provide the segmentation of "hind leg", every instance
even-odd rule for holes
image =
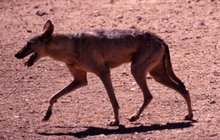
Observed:
[[[152,101],[153,97],[150,92],[147,86],[146,79],[146,68],[140,65],[136,64],[132,64],[131,67],[131,72],[136,82],[139,86],[141,89],[143,93],[144,101],[142,105],[138,111],[133,115],[129,118],[129,121],[135,121],[139,118],[141,114],[151,101]]]
[[[188,120],[192,120],[193,116],[191,104],[191,100],[189,92],[185,89],[185,87],[180,85],[177,81],[173,80],[172,77],[169,76],[166,71],[165,66],[163,62],[162,62],[158,64],[154,69],[150,71],[150,73],[155,80],[160,83],[178,92],[185,100],[187,104],[188,110],[188,115],[185,116],[185,119]]]
[[[144,101],[142,105],[138,111],[133,115],[130,117],[129,121],[135,121],[139,118],[141,114],[144,110],[149,104],[152,101],[153,97],[150,92],[147,85],[146,78],[146,74],[154,67],[155,67],[162,57],[164,52],[164,49],[156,44],[152,44],[154,43],[152,41],[150,45],[148,43],[147,50],[145,47],[139,52],[138,52],[132,61],[131,68],[131,73],[133,76],[136,82],[139,86],[142,91],[144,99]]]

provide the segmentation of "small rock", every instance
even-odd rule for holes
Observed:
[[[215,104],[217,102],[214,100],[209,103],[211,104]]]
[[[122,75],[126,76],[130,75],[126,72],[122,72]]]
[[[190,53],[188,52],[183,55],[187,56],[185,55],[190,55]]]
[[[131,91],[135,91],[137,89],[133,88],[130,88]]]
[[[36,5],[32,8],[37,9],[39,8],[39,5]]]
[[[14,118],[20,118],[20,116],[16,115],[14,115]]]
[[[138,21],[142,20],[142,17],[140,16],[138,16],[136,17]]]
[[[0,122],[3,121],[5,121],[5,119],[1,118],[0,117]]]
[[[28,29],[27,30],[28,33],[32,33],[32,31]]]
[[[116,17],[116,19],[123,19],[123,15],[119,15],[121,16]]]
[[[55,10],[55,8],[50,8],[50,10],[48,11],[54,12]]]
[[[70,100],[61,100],[61,103],[70,103]]]
[[[133,29],[137,29],[137,27],[136,26],[132,26],[129,28]]]
[[[212,15],[214,14],[214,11],[211,11],[207,14]]]
[[[211,133],[210,137],[215,137],[219,135],[216,133],[212,134]]]
[[[47,15],[49,14],[44,11],[38,10],[36,13],[36,15],[41,16]]]
[[[213,72],[214,76],[220,76],[220,72],[215,71]]]
[[[200,22],[199,23],[200,26],[204,26],[206,24],[202,21]]]

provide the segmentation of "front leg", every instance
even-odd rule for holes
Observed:
[[[111,126],[119,126],[120,122],[119,121],[119,106],[117,100],[115,96],[114,91],[111,80],[110,75],[110,70],[107,68],[103,68],[102,70],[97,73],[97,74],[103,83],[105,87],[111,103],[113,108],[114,114],[114,120],[112,121],[107,125]]]
[[[86,73],[81,71],[77,72],[75,70],[74,77],[74,81],[71,83],[66,87],[58,93],[52,96],[49,103],[50,104],[44,117],[42,121],[46,121],[49,120],[52,114],[52,108],[54,104],[58,99],[59,98],[63,96],[64,95],[68,94],[68,93],[77,89],[83,86],[87,85]]]

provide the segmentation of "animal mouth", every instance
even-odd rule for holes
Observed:
[[[25,62],[25,66],[29,67],[32,66],[37,59],[38,54],[36,53],[38,52],[34,52],[28,60],[29,61]]]

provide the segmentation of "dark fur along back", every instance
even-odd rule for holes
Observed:
[[[142,30],[134,29],[121,30],[119,29],[108,30],[100,29],[96,29],[94,30],[88,30],[78,33],[72,34],[72,37],[75,38],[82,38],[93,37],[101,39],[125,39],[129,38],[141,39],[145,39],[149,40],[157,38],[158,40],[159,38],[159,37],[153,33],[150,32],[146,32]]]

